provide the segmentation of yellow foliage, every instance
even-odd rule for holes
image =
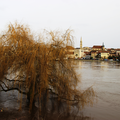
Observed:
[[[30,101],[30,110],[36,98],[39,98],[40,103],[41,101],[41,106],[43,105],[44,98],[48,99],[50,97],[54,97],[58,99],[58,101],[66,101],[66,102],[68,106],[72,105],[71,102],[75,102],[79,103],[80,107],[84,107],[85,104],[92,103],[93,95],[94,97],[94,92],[92,88],[90,88],[84,92],[76,90],[77,83],[79,82],[77,75],[72,64],[71,60],[67,60],[65,59],[67,54],[67,47],[65,46],[71,45],[73,38],[71,35],[71,30],[68,29],[65,33],[62,33],[58,31],[56,32],[50,31],[49,33],[48,31],[43,34],[47,35],[43,37],[41,36],[38,41],[34,41],[34,36],[31,34],[30,29],[24,26],[25,25],[20,25],[16,23],[15,25],[10,24],[8,27],[8,31],[0,37],[0,84],[1,90],[7,91],[10,90],[16,89],[21,93],[26,94],[28,98]],[[6,77],[11,74],[12,74],[16,75],[11,79],[13,80],[15,85],[11,87],[9,84],[6,84],[6,88],[1,86],[5,80],[9,82],[12,80]],[[50,40],[45,43],[46,39]],[[19,84],[18,86],[15,84]],[[42,111],[42,107],[41,107],[41,111]],[[47,104],[47,100],[46,103],[44,104]]]

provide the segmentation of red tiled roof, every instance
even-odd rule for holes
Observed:
[[[94,46],[91,48],[102,48],[102,46]]]
[[[88,52],[83,52],[87,55],[90,55],[92,53]]]
[[[109,51],[99,51],[99,53],[109,53]]]
[[[111,50],[111,48],[107,48],[107,50]]]

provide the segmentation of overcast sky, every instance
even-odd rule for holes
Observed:
[[[106,48],[120,48],[120,0],[0,0],[0,31],[1,31],[5,30],[10,22],[13,23],[17,21],[20,23],[29,25],[32,31],[39,33],[41,29],[54,30],[65,30],[69,28],[74,30],[73,35],[75,38],[74,47],[79,47],[80,45],[80,39],[82,36],[83,43],[83,47],[86,46],[91,47],[94,45],[102,45],[103,41]]]

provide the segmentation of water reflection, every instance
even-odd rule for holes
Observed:
[[[71,113],[71,116],[61,117],[63,112],[61,110],[61,114],[56,114],[56,117],[51,115],[52,114],[48,115],[48,118],[53,117],[53,119],[63,119],[74,120],[72,119],[78,120],[82,119],[83,120],[92,120],[90,119],[99,120],[119,120],[120,118],[120,113],[119,115],[120,107],[120,67],[120,63],[108,62],[103,62],[93,61],[95,62],[87,61],[80,61],[76,60],[75,63],[77,73],[80,74],[79,79],[81,80],[82,84],[78,84],[78,89],[80,88],[84,90],[93,85],[93,87],[96,92],[98,101],[94,103],[93,107],[89,106],[87,106],[81,111],[76,116],[76,112],[75,114],[72,114],[72,112],[75,112],[74,107]],[[19,108],[19,101],[17,98],[18,92],[17,94],[15,90],[13,93],[6,93],[8,94],[1,92],[0,95],[0,103],[2,103],[2,107],[0,104],[0,108],[5,107],[11,109],[18,110]],[[26,110],[25,104],[23,106]]]
[[[120,119],[120,113],[119,115],[120,107],[120,74],[120,63],[110,62],[100,62],[96,61],[92,62],[88,61],[75,61],[79,63],[76,63],[79,67],[76,70],[78,74],[81,74],[81,77],[78,79],[81,79],[82,83],[82,85],[80,84],[77,86],[84,90],[93,85],[94,90],[96,91],[97,95],[98,102],[93,105],[93,107],[88,106],[87,105],[83,111],[85,114],[86,115],[90,115],[96,120],[108,120],[108,119],[112,120],[116,120]],[[82,66],[79,66],[80,64]]]

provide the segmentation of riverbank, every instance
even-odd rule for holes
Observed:
[[[29,106],[28,108],[26,98],[25,96],[21,96],[23,97],[23,101],[21,104],[21,98],[19,97],[18,96],[19,93],[17,91],[13,91],[5,92],[1,91],[0,94],[0,120],[31,120],[31,114],[29,112]],[[47,113],[46,118],[45,116],[45,120],[72,120],[76,119],[79,120],[90,120],[92,119],[88,116],[84,116],[82,113],[78,115],[76,110],[73,111],[73,114],[71,114],[67,115],[63,110],[59,113],[58,114],[57,110],[52,113]],[[20,104],[22,109],[20,111]],[[38,120],[36,119],[35,119],[33,120]],[[37,113],[36,116],[37,118]],[[64,115],[65,113],[65,117]]]
[[[120,62],[120,61],[116,61],[112,60],[114,61],[108,60],[101,60],[97,59],[99,60],[95,59],[97,60],[93,59],[94,60],[90,59],[72,59],[74,60],[83,61],[87,61],[91,62],[94,61],[92,62],[96,61],[103,62],[101,61],[110,62]]]

